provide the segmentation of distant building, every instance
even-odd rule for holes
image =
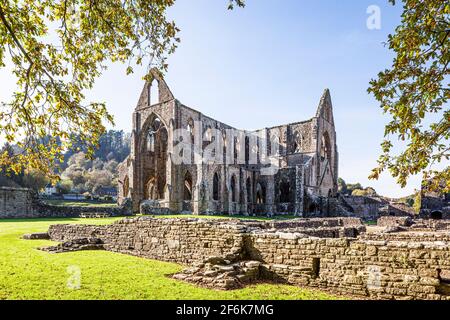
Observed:
[[[101,187],[97,190],[96,194],[99,196],[106,196],[117,197],[118,192],[116,187]]]
[[[46,185],[42,194],[47,196],[51,196],[54,195],[59,194],[59,190],[58,190],[57,186],[54,185],[50,183]]]

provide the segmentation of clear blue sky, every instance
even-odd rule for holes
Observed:
[[[383,44],[400,21],[401,7],[388,5],[388,0],[282,0],[247,0],[246,9],[226,10],[227,0],[178,0],[169,13],[181,30],[181,42],[177,51],[169,60],[169,69],[166,80],[175,96],[185,104],[197,109],[205,114],[238,128],[253,129],[308,119],[314,115],[322,92],[326,88],[331,89],[340,158],[339,166],[340,176],[348,182],[361,182],[364,186],[371,185],[380,193],[389,196],[400,196],[409,194],[420,185],[420,177],[412,178],[407,188],[401,189],[387,173],[378,181],[369,181],[367,177],[374,166],[380,151],[379,144],[382,140],[384,125],[387,121],[374,98],[367,93],[368,83],[380,71],[390,66],[393,56]],[[115,117],[116,129],[131,130],[131,116],[143,84],[141,78],[145,71],[144,66],[132,76],[125,76],[125,66],[115,64],[111,66],[97,82],[93,91],[88,94],[89,99],[105,101]],[[366,27],[367,9],[371,4],[381,7],[381,30],[370,30]],[[8,76],[3,69],[0,75],[0,98],[4,98],[6,89],[14,87],[8,81]]]

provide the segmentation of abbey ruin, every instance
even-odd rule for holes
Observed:
[[[263,221],[247,218],[209,219],[205,217],[158,217],[142,216],[122,219],[108,225],[64,224],[51,225],[48,231],[23,235],[25,239],[49,239],[61,243],[39,249],[52,253],[72,252],[82,250],[103,250],[181,264],[186,268],[168,277],[211,289],[230,290],[261,282],[293,285],[317,289],[352,298],[365,299],[402,299],[450,300],[450,221],[446,219],[447,211],[439,215],[435,203],[448,210],[446,199],[440,196],[424,201],[423,216],[408,213],[383,198],[344,196],[337,194],[338,156],[331,98],[327,89],[322,96],[315,116],[309,120],[253,131],[239,130],[208,117],[176,100],[163,79],[153,69],[152,80],[146,83],[134,113],[130,156],[119,166],[119,208],[106,209],[112,216],[173,214],[220,215],[296,214],[297,218],[286,217]],[[0,205],[6,208],[3,217],[13,217],[21,209],[23,217],[53,216],[93,217],[91,208],[60,208],[34,202],[33,198],[25,189],[18,195],[8,188],[0,189],[5,200]],[[29,204],[33,210],[24,210],[21,203]]]
[[[144,87],[133,115],[132,143],[130,156],[121,164],[119,176],[119,202],[131,197],[135,213],[140,210],[139,205],[150,199],[150,206],[155,206],[174,213],[184,212],[196,214],[253,214],[264,213],[273,214],[294,213],[300,217],[326,211],[325,207],[330,206],[329,199],[337,195],[338,155],[330,91],[325,89],[315,116],[309,120],[253,131],[238,130],[184,105],[175,98],[165,82],[156,71],[151,70],[152,81],[148,81]]]

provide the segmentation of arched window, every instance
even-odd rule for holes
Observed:
[[[232,202],[236,202],[236,179],[234,175],[233,175],[231,179],[231,190]]]
[[[295,153],[299,153],[301,152],[302,144],[302,138],[301,134],[297,131],[295,131],[293,135],[292,148],[292,152]]]
[[[278,137],[278,150],[277,155],[282,155],[284,153],[284,149],[282,144],[282,140],[281,137]]]
[[[245,138],[245,161],[248,166],[249,163],[250,148],[249,143],[249,138],[247,135]]]
[[[146,147],[147,151],[152,152],[156,151],[155,150],[155,144],[156,136],[158,132],[162,126],[161,120],[157,117],[155,117],[152,122],[148,130],[147,136]],[[167,138],[166,141],[164,142],[167,142]]]
[[[211,142],[212,140],[212,130],[210,126],[207,126],[207,127],[204,134],[204,138],[206,142]]]
[[[290,202],[290,186],[289,182],[285,181],[281,181],[280,184],[279,193],[280,191],[280,203],[285,203]]]
[[[327,132],[325,132],[322,136],[321,142],[320,155],[321,161],[323,161],[326,159],[330,159],[331,157],[331,153],[330,140]]]
[[[260,139],[258,138],[253,142],[257,142],[252,146],[251,151],[254,158],[255,160],[256,158],[257,164],[260,156],[259,153],[259,147]]]
[[[249,178],[248,177],[246,183],[247,199],[247,203],[252,203],[251,188],[251,179]]]
[[[233,154],[234,152],[234,163],[237,164],[238,155],[239,149],[239,140],[236,136],[234,139]]]
[[[147,183],[146,188],[146,198],[150,200],[155,200],[159,199],[159,193],[157,188],[156,181],[155,177],[151,177]]]
[[[149,88],[149,106],[154,105],[159,103],[159,84],[157,80],[155,79],[154,79],[151,84]]]
[[[187,171],[185,175],[184,182],[184,195],[183,199],[187,201],[191,201],[192,199],[192,177],[189,171]]]
[[[213,181],[213,200],[218,201],[219,199],[219,189],[220,185],[219,176],[217,172],[214,174]]]
[[[266,193],[265,190],[264,185],[258,182],[256,188],[256,203],[259,204],[265,204]]]
[[[147,151],[152,152],[156,151],[155,150],[155,132],[151,130],[148,132],[147,139],[147,143],[146,147]]]
[[[190,136],[191,142],[193,145],[194,143],[194,123],[192,119],[190,118],[187,123],[187,128],[186,128]]]
[[[275,134],[271,134],[269,140],[270,138],[270,144],[268,148],[268,155],[275,156],[281,155],[280,154],[280,146],[281,148],[280,141],[281,141],[278,135],[279,134],[273,133]]]
[[[227,155],[227,143],[226,132],[224,131],[222,132],[223,142],[223,154],[226,155]]]

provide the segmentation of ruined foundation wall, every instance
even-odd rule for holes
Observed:
[[[113,216],[124,216],[132,214],[130,204],[125,201],[121,206],[113,207],[92,207],[58,206],[45,204],[39,200],[36,194],[33,190],[25,188],[16,188],[0,187],[0,219],[13,218],[39,218],[62,217],[80,217],[81,214],[92,213],[107,214]]]
[[[276,228],[277,222],[246,222],[234,220],[182,219],[155,219],[142,217],[122,220],[108,226],[60,225],[51,226],[49,233],[52,239],[60,241],[86,237],[98,237],[103,241],[107,250],[165,261],[187,264],[203,262],[212,256],[232,261],[247,260],[256,260],[262,263],[260,270],[261,279],[269,279],[291,284],[330,290],[336,293],[381,299],[445,299],[450,300],[449,287],[442,278],[442,274],[450,274],[449,233],[429,233],[367,234],[357,235],[360,228],[354,220],[338,219],[310,219],[300,223],[286,224],[287,229]],[[355,237],[348,237],[351,232]]]
[[[367,296],[372,298],[383,299],[450,299],[440,293],[446,285],[440,281],[438,270],[450,271],[450,256],[448,244],[442,241],[449,238],[437,237],[433,239],[427,237],[424,242],[420,235],[408,241],[397,241],[389,239],[389,235],[385,235],[382,240],[369,240],[346,238],[335,239],[303,238],[289,238],[289,234],[275,234],[253,233],[247,243],[247,248],[251,258],[264,262],[268,277],[285,281],[292,284],[328,289],[344,294]]]
[[[64,241],[87,237],[93,237],[100,238],[104,243],[107,250],[158,260],[188,264],[196,262],[201,262],[210,257],[221,257],[231,260],[238,259],[243,249],[245,226],[234,224],[219,223],[213,220],[185,219],[166,219],[136,218],[122,220],[107,226],[71,225],[54,225],[50,227],[49,233],[51,238],[58,241]]]

